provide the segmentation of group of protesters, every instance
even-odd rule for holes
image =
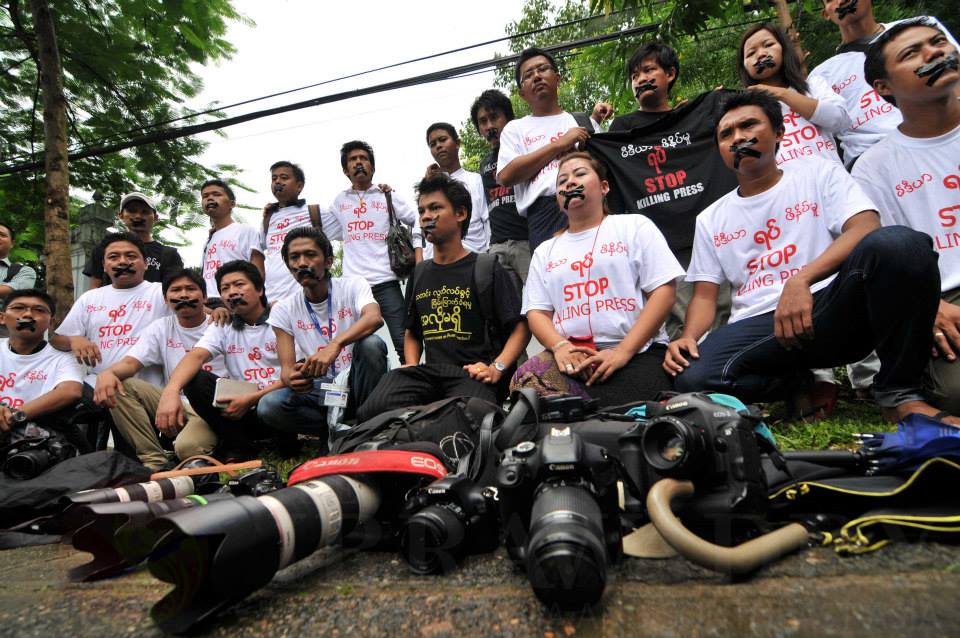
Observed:
[[[532,114],[516,119],[509,97],[494,89],[484,91],[470,107],[471,121],[490,149],[476,174],[461,167],[457,128],[441,121],[426,128],[425,139],[433,160],[411,199],[375,179],[375,149],[361,140],[344,143],[339,153],[347,186],[330,204],[312,205],[300,197],[307,179],[298,164],[281,160],[270,167],[271,195],[258,228],[234,220],[235,194],[226,180],[210,179],[200,189],[200,206],[211,222],[200,271],[185,268],[178,252],[151,238],[158,205],[149,195],[136,191],[121,198],[118,216],[128,231],[106,235],[83,270],[92,284],[56,327],[54,301],[33,285],[32,273],[8,262],[14,232],[0,224],[0,293],[8,339],[0,342],[0,433],[13,438],[60,426],[79,401],[108,410],[117,434],[145,466],[159,469],[200,453],[231,461],[254,457],[268,438],[284,453],[297,453],[301,434],[319,436],[323,449],[341,430],[391,410],[460,395],[501,403],[512,389],[532,387],[539,393],[575,395],[609,406],[651,399],[668,390],[724,392],[751,403],[778,400],[834,384],[833,367],[851,365],[851,382],[867,392],[891,421],[919,412],[960,428],[960,230],[960,77],[957,42],[935,18],[920,17],[883,25],[875,20],[869,0],[826,0],[822,14],[840,29],[838,52],[808,74],[793,43],[777,25],[760,23],[745,31],[736,57],[743,90],[719,89],[677,104],[670,93],[681,69],[676,51],[658,42],[643,43],[624,66],[639,108],[623,116],[601,101],[588,112],[566,112],[557,101],[561,76],[553,56],[538,48],[525,49],[515,67],[515,85]],[[409,227],[418,263],[402,290],[385,241],[392,223]],[[376,333],[383,325],[401,366],[389,371],[388,346]],[[333,276],[334,240],[342,242],[342,274]],[[532,335],[544,349],[525,358]]]

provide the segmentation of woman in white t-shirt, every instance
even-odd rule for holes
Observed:
[[[770,23],[752,25],[742,36],[738,51],[737,68],[744,88],[767,91],[780,101],[785,132],[777,154],[777,164],[781,165],[799,157],[820,157],[840,162],[833,134],[848,129],[851,122],[843,100],[826,82],[819,78],[808,78],[803,71],[801,62],[794,47],[781,28]]]
[[[675,279],[684,273],[659,230],[645,215],[608,215],[605,198],[609,190],[604,165],[586,153],[572,153],[559,163],[557,182],[557,202],[568,218],[569,227],[541,244],[534,253],[524,293],[523,310],[533,334],[548,349],[519,367],[510,388],[533,387],[541,394],[568,394],[597,399],[606,405],[653,398],[658,392],[671,388],[670,380],[658,368],[667,340],[663,326],[675,297]]]

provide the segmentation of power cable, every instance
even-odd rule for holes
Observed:
[[[509,56],[499,57],[408,78],[357,89],[332,94],[299,102],[205,123],[172,128],[134,137],[125,141],[94,148],[89,148],[67,155],[70,161],[107,154],[152,143],[182,138],[271,116],[362,96],[445,80],[496,66],[515,63],[519,58],[519,53]],[[549,52],[559,52],[653,31],[660,27],[656,22],[640,26],[555,45],[540,47]],[[20,173],[45,166],[42,160],[0,167],[0,176]]]

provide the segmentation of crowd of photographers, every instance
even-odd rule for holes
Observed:
[[[163,468],[195,455],[212,455],[223,461],[254,458],[267,438],[283,453],[296,454],[301,433],[328,439],[388,410],[461,395],[501,403],[511,388],[580,396],[609,405],[652,399],[664,390],[720,391],[753,403],[811,391],[832,367],[853,364],[852,375],[892,420],[919,412],[959,427],[960,255],[960,77],[957,41],[932,17],[877,24],[869,1],[825,1],[823,14],[841,30],[838,52],[807,75],[793,44],[776,25],[760,24],[745,32],[737,57],[744,90],[720,90],[674,105],[669,91],[681,71],[676,52],[661,43],[644,43],[625,65],[639,109],[614,118],[606,134],[600,125],[615,114],[601,102],[589,114],[565,112],[558,102],[559,73],[554,59],[540,48],[523,51],[515,69],[517,88],[532,114],[516,119],[508,97],[492,89],[474,100],[470,118],[490,149],[477,175],[460,166],[458,131],[446,122],[428,126],[425,140],[434,159],[411,200],[375,179],[375,151],[363,141],[346,142],[339,152],[348,186],[328,205],[310,205],[300,197],[307,178],[297,165],[283,160],[270,166],[273,203],[265,207],[259,229],[233,220],[234,192],[223,180],[211,179],[200,188],[200,205],[212,222],[200,272],[185,268],[176,250],[151,239],[158,208],[149,195],[133,191],[122,198],[118,215],[128,231],[106,235],[83,270],[92,283],[59,326],[51,326],[55,302],[34,284],[34,271],[8,262],[14,231],[0,224],[0,289],[8,338],[0,341],[0,431],[8,441],[62,439],[81,450],[87,443],[65,428],[79,401],[108,411],[118,439],[149,468]],[[392,269],[387,237],[395,223],[410,228],[418,264],[408,277]],[[388,345],[374,333],[384,324],[401,366],[388,371]],[[332,276],[333,240],[343,242],[342,275]],[[695,183],[691,176],[713,164],[715,177]],[[526,360],[531,334],[546,349]],[[629,141],[662,137],[655,147]]]

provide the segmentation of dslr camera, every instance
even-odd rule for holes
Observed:
[[[524,566],[536,595],[545,605],[571,610],[598,603],[605,587],[607,564],[616,561],[622,553],[620,516],[618,506],[617,465],[603,447],[587,443],[568,427],[555,427],[538,443],[525,441],[504,452],[497,474],[502,520],[508,553],[515,563]]]
[[[746,517],[763,514],[767,507],[766,479],[761,464],[761,455],[765,446],[775,453],[774,446],[754,430],[762,417],[754,410],[733,408],[717,402],[701,392],[675,395],[664,402],[647,404],[646,420],[620,437],[621,459],[634,482],[648,489],[655,481],[665,477],[693,481],[695,488],[694,511],[707,518],[726,517]]]
[[[35,437],[23,438],[7,447],[3,467],[5,474],[16,480],[28,480],[34,478],[50,467],[67,459],[75,457],[79,454],[78,448],[59,433],[42,430],[43,434]]]
[[[490,487],[482,487],[470,478],[460,475],[449,475],[411,493],[400,514],[400,552],[415,574],[433,574],[450,572],[466,555],[493,551],[499,544],[497,489]]]

